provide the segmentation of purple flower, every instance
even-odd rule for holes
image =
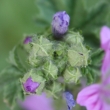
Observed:
[[[64,97],[66,101],[68,108],[68,110],[72,110],[72,109],[75,105],[76,104],[72,94],[69,92],[64,92]]]
[[[64,11],[60,11],[62,12],[56,12],[58,13],[54,14],[52,22],[52,30],[54,35],[57,36],[62,35],[66,33],[68,29],[70,18],[68,14]]]
[[[32,42],[32,37],[29,37],[29,36],[24,39],[24,44],[28,44],[28,43]]]
[[[77,103],[82,106],[86,106],[87,110],[109,110],[110,108],[110,102],[109,104],[110,100],[110,87],[109,89],[110,85],[110,73],[104,75],[106,75],[106,77],[103,75],[102,74],[103,79],[102,77],[102,82],[99,84],[93,84],[85,88],[78,93],[77,99]]]
[[[51,98],[47,98],[45,93],[40,94],[42,95],[31,95],[27,96],[25,100],[23,101],[25,102],[20,102],[20,106],[25,109],[28,110],[54,110],[52,106],[52,99]]]
[[[32,78],[30,76],[23,85],[24,88],[26,92],[35,93],[36,89],[38,88],[40,84],[37,82],[32,81]]]
[[[106,27],[108,26],[104,26],[101,28],[100,35],[101,43],[101,47],[105,52],[104,58],[103,61],[101,70],[102,74],[107,73],[110,68],[110,28]]]

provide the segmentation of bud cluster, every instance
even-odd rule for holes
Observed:
[[[27,73],[26,78],[24,75],[24,79],[26,80],[22,80],[23,85],[24,87],[24,91],[29,93],[33,93],[33,89],[34,89],[34,93],[40,93],[43,91],[45,91],[50,94],[56,97],[55,94],[60,91],[65,90],[65,87],[62,86],[64,82],[65,83],[68,84],[73,83],[77,83],[79,79],[81,76],[80,68],[84,66],[84,67],[88,65],[88,61],[89,51],[84,45],[82,36],[77,32],[69,31],[68,33],[64,35],[62,40],[51,40],[46,36],[40,35],[34,38],[34,39],[31,43],[30,41],[31,47],[29,54],[28,61],[31,66],[31,70]],[[63,82],[59,82],[58,80],[60,76],[61,78],[62,76]],[[29,87],[31,84],[33,82],[32,87]],[[29,85],[26,87],[28,87],[27,90],[25,85]]]
[[[89,51],[85,46],[83,43],[83,38],[80,34],[79,32],[69,31],[67,33],[70,18],[69,17],[65,11],[64,11],[56,13],[53,17],[52,26],[52,28],[53,34],[46,35],[40,34],[30,38],[31,37],[25,39],[25,41],[29,40],[28,42],[30,45],[29,49],[27,50],[29,54],[28,59],[28,61],[27,61],[31,67],[31,71],[30,69],[25,76],[21,79],[22,86],[25,93],[30,94],[38,94],[44,92],[45,92],[50,95],[51,95],[56,98],[58,98],[56,94],[59,92],[64,91],[65,91],[65,86],[66,86],[71,83],[77,83],[82,75],[81,74],[80,68],[85,67],[88,65]],[[63,38],[59,40],[54,39],[53,37],[61,37]],[[62,79],[62,81],[58,80],[61,79]]]

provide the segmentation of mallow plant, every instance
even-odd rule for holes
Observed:
[[[74,92],[74,88],[78,89],[78,88],[81,84],[81,79],[85,78],[87,80],[87,84],[91,84],[94,80],[96,75],[92,74],[92,70],[94,64],[94,60],[98,54],[99,55],[102,51],[100,49],[96,51],[91,53],[91,48],[84,43],[84,39],[81,33],[81,32],[76,31],[73,29],[69,29],[69,24],[71,19],[68,14],[64,11],[61,11],[54,14],[52,20],[51,27],[51,31],[49,31],[45,30],[45,32],[41,34],[42,33],[35,35],[27,35],[22,42],[16,45],[10,53],[9,56],[8,61],[10,65],[10,66],[4,69],[0,75],[0,83],[4,97],[3,96],[4,101],[10,108],[12,110],[18,109],[17,105],[18,105],[27,110],[55,110],[56,108],[54,103],[60,100],[60,102],[64,101],[65,106],[64,110],[72,110],[74,106],[75,108],[76,103],[74,95],[73,97]],[[81,95],[79,95],[77,100],[79,104],[80,103],[79,96]],[[57,110],[62,110],[58,108],[57,108]],[[101,61],[98,60],[96,63]],[[93,59],[93,64],[92,62]],[[99,70],[94,70],[97,71]],[[95,87],[98,88],[100,87]],[[80,104],[83,105],[85,104]]]

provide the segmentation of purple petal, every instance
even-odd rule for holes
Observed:
[[[108,70],[108,72],[104,74],[102,74],[102,86],[106,87],[104,86],[106,85],[107,87],[110,83],[110,70]]]
[[[103,26],[101,29],[100,34],[101,44],[101,48],[105,50],[106,51],[108,44],[108,43],[110,40],[110,28],[106,27],[108,26]]]
[[[106,50],[105,55],[103,60],[101,69],[102,75],[107,73],[110,69],[110,41],[109,44]]]
[[[72,110],[72,109],[76,104],[72,94],[69,92],[64,92],[64,97],[66,101],[68,108],[68,110]]]
[[[53,16],[52,25],[52,30],[54,35],[57,36],[62,35],[66,33],[68,29],[70,18],[68,14],[64,11],[60,12],[58,12]]]
[[[41,94],[43,95],[33,95],[27,96],[25,100],[23,101],[25,102],[20,102],[21,107],[22,107],[27,110],[54,110],[52,106],[52,99],[48,98],[47,98],[45,93]]]
[[[95,108],[97,104],[94,103],[97,101],[97,100],[99,96],[99,91],[100,93],[99,89],[100,91],[100,85],[96,84],[95,84],[93,85],[92,85],[83,89],[82,91],[78,93],[77,99],[77,103],[81,105],[82,106],[86,106],[87,110],[96,110],[93,108]]]
[[[81,106],[85,106],[87,109],[88,110],[110,110],[108,109],[110,106],[110,104],[109,106],[105,99],[107,98],[107,92],[109,92],[110,95],[110,91],[105,91],[104,90],[105,85],[94,84],[85,88],[81,91],[78,93],[77,99],[77,103],[81,105]]]
[[[24,41],[24,44],[28,44],[28,43],[32,42],[32,37],[26,37]]]
[[[39,86],[40,84],[37,82],[33,82],[31,77],[29,77],[23,85],[26,92],[34,93]]]
[[[97,95],[98,97],[100,85],[96,84],[93,85],[89,86],[85,88],[81,91],[78,93],[77,99],[77,103],[81,105],[81,106],[85,106],[88,104],[86,103],[91,103],[95,101],[93,100],[96,100]],[[90,100],[92,101],[87,101],[91,98],[92,98],[94,98]],[[94,96],[95,97],[93,97],[93,96]]]

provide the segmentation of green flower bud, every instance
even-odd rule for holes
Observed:
[[[48,39],[44,38],[41,36],[40,38],[33,42],[35,43],[32,43],[32,48],[30,52],[29,59],[29,63],[34,66],[37,66],[43,63],[44,63],[45,59],[45,57],[48,57],[50,52],[51,52],[52,48],[52,44]]]
[[[37,67],[41,65],[45,62],[46,58],[47,57],[37,56],[36,53],[33,51],[32,50],[29,56],[29,60],[28,58],[29,64],[31,64],[33,66]]]
[[[76,67],[78,67],[87,66],[88,64],[89,51],[83,44],[83,39],[84,41],[83,37],[78,33],[80,32],[75,32],[69,31],[65,36],[65,43],[66,41],[68,45],[69,43],[69,47],[67,51],[68,61],[69,62],[71,66]]]
[[[88,65],[89,51],[90,50],[88,50],[83,46],[84,45],[80,43],[79,45],[75,45],[71,47],[67,50],[68,52],[68,60],[71,66],[79,67],[86,66]]]
[[[64,73],[64,81],[67,83],[77,83],[77,82],[82,75],[81,74],[79,68],[75,68],[68,66],[70,67],[67,67]]]
[[[84,39],[83,38],[79,33],[80,32],[76,32],[70,31],[65,35],[65,40],[68,44],[72,45],[76,45],[82,43]]]
[[[57,97],[58,99],[57,94],[63,90],[63,88],[61,84],[62,83],[54,82],[46,89],[45,88],[46,93],[50,96],[52,96],[57,99]]]
[[[34,34],[30,34],[32,35],[24,35],[23,41],[21,46],[23,46],[23,50],[24,48],[27,53],[28,53],[31,51],[32,47],[32,43],[37,36]]]
[[[45,74],[46,78],[51,78],[56,79],[57,78],[58,70],[57,66],[55,64],[54,65],[52,61],[47,61],[43,66],[42,68]]]

